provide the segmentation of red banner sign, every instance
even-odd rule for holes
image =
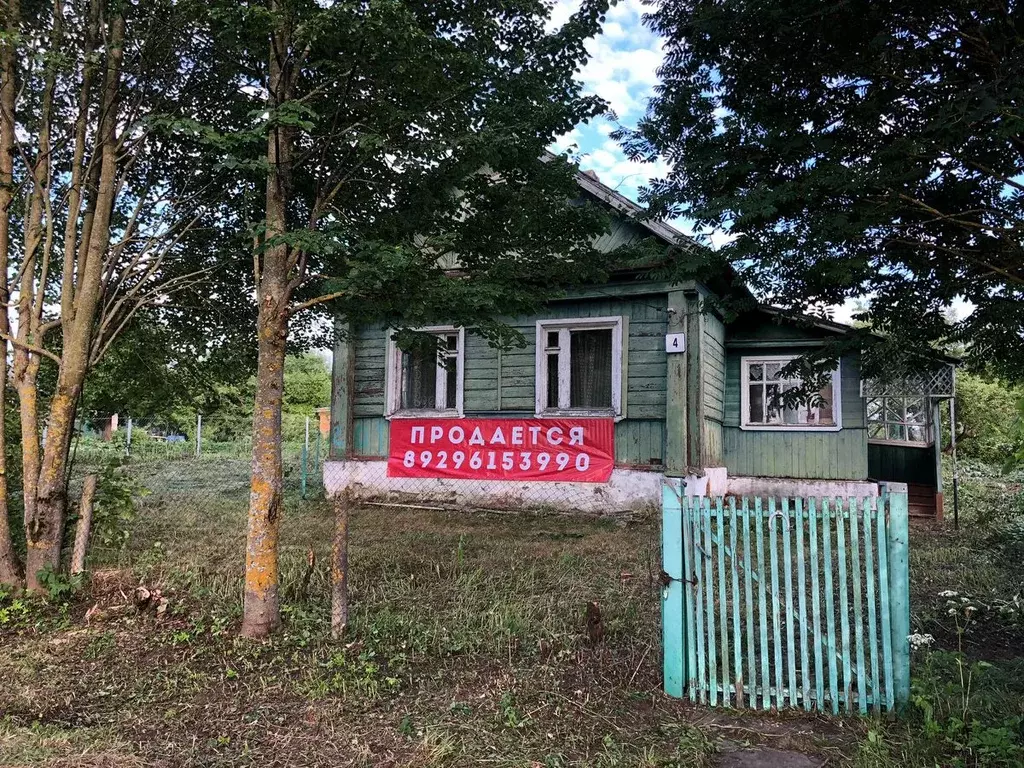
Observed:
[[[612,419],[392,419],[390,427],[389,477],[605,483],[609,481],[614,464],[614,423]]]

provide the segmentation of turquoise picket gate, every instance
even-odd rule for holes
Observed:
[[[909,698],[909,618],[908,509],[906,487],[892,483],[883,497],[859,499],[687,498],[681,491],[682,481],[666,480],[663,498],[663,621],[664,687],[667,694],[705,704],[766,709],[798,708],[836,713],[892,710]]]

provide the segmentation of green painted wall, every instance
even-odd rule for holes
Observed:
[[[580,317],[622,316],[626,319],[625,400],[624,407],[626,418],[616,425],[616,456],[618,464],[633,466],[660,466],[664,460],[666,365],[664,338],[667,320],[667,298],[662,294],[621,297],[608,297],[554,303],[535,317],[514,319],[510,324],[523,334],[526,344],[524,348],[499,353],[478,336],[466,333],[464,401],[464,412],[467,417],[497,415],[533,416],[535,407],[535,320]],[[386,456],[388,423],[384,418],[386,330],[379,326],[357,328],[352,337],[355,356],[353,450],[355,455],[367,457]]]
[[[917,447],[885,444],[869,443],[868,452],[869,476],[875,480],[921,484],[936,487],[935,450],[933,446]]]
[[[781,342],[779,346],[748,348],[729,346],[727,350],[723,442],[724,461],[729,473],[735,475],[793,478],[862,480],[868,478],[868,458],[864,404],[859,391],[859,367],[857,356],[848,356],[841,361],[842,429],[834,432],[800,431],[764,431],[740,429],[740,359],[745,355],[798,354],[800,350]],[[773,333],[777,327],[766,329]]]
[[[723,451],[723,427],[725,408],[726,355],[725,346],[725,326],[718,317],[710,313],[704,314],[701,356],[703,399],[703,466],[708,467],[722,466],[724,460]]]

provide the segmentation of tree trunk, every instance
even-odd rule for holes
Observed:
[[[20,586],[22,582],[21,564],[13,546],[10,527],[6,453],[6,402],[8,371],[8,349],[7,338],[11,332],[6,308],[9,304],[8,279],[8,255],[10,244],[10,211],[13,200],[13,166],[15,147],[14,115],[16,98],[16,52],[11,41],[16,36],[20,13],[19,0],[8,0],[3,12],[3,29],[8,35],[6,43],[0,42],[0,303],[5,308],[0,314],[0,332],[3,336],[0,346],[0,585]]]
[[[39,573],[46,568],[55,570],[59,567],[66,516],[69,454],[77,408],[88,369],[98,306],[101,298],[104,264],[110,242],[110,224],[118,187],[118,147],[117,128],[121,63],[123,58],[125,27],[124,17],[119,15],[110,20],[97,150],[100,161],[93,166],[99,169],[91,205],[91,221],[83,223],[81,244],[76,255],[76,285],[62,284],[62,307],[66,292],[73,291],[72,316],[62,318],[63,340],[56,386],[50,403],[46,435],[42,447],[33,523],[27,530],[26,584],[30,591],[40,591]]]
[[[67,472],[70,448],[78,402],[86,370],[84,359],[87,350],[80,350],[77,355],[71,350],[65,350],[56,391],[52,400],[35,504],[35,520],[26,530],[27,551],[26,564],[26,586],[31,591],[41,591],[40,572],[46,569],[55,570],[59,569],[66,516],[67,500]],[[69,355],[80,359],[80,365],[69,364]]]
[[[93,508],[93,502],[97,486],[97,475],[91,473],[85,477],[80,504],[79,519],[76,526],[76,534],[70,570],[71,575],[76,575],[84,572],[90,534]]]
[[[278,544],[283,498],[283,471],[281,449],[281,415],[291,287],[288,277],[293,255],[287,243],[281,241],[288,229],[287,214],[291,193],[291,169],[293,154],[294,132],[286,126],[277,125],[269,132],[267,149],[268,171],[266,190],[265,247],[256,255],[259,309],[257,325],[258,339],[258,370],[254,410],[252,472],[248,521],[242,636],[263,639],[280,625],[278,586]],[[294,68],[290,58],[291,34],[288,20],[282,15],[272,37],[269,54],[268,106],[272,111],[292,99],[294,90]],[[271,0],[270,12],[281,12],[278,2]]]
[[[335,530],[331,568],[332,588],[332,638],[339,639],[343,636],[348,623],[348,558],[349,516],[352,499],[351,490],[347,488],[335,497]]]
[[[281,449],[281,412],[284,382],[285,343],[287,332],[285,309],[268,295],[260,307],[258,323],[259,346],[257,384],[254,412],[252,472],[248,523],[242,636],[262,639],[278,628],[280,622],[278,588],[278,541],[283,499],[283,473]]]

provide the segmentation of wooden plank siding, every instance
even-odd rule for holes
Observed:
[[[740,393],[741,381],[740,360],[743,355],[798,354],[799,350],[783,343],[776,347],[759,346],[752,350],[729,347],[726,356],[726,381],[724,407],[723,449],[725,464],[730,475],[789,478],[861,480],[868,479],[868,454],[865,424],[865,407],[859,391],[859,365],[857,356],[845,356],[841,363],[842,430],[836,431],[794,431],[740,430]]]
[[[536,320],[618,316],[624,317],[624,419],[616,424],[616,461],[620,466],[660,468],[664,461],[667,357],[663,348],[667,322],[667,296],[656,294],[554,302],[534,316],[513,319],[508,323],[522,334],[525,346],[499,352],[470,331],[466,335],[464,393],[464,413],[466,417],[511,416],[533,416],[535,408]],[[388,421],[384,419],[387,331],[383,326],[362,326],[352,334],[355,368],[353,395],[353,454],[359,457],[385,457],[388,451]]]
[[[725,347],[725,325],[714,313],[706,312],[704,317],[702,347],[702,383],[704,399],[703,440],[703,466],[709,467],[723,466],[723,426],[725,411],[726,354]]]
[[[869,443],[868,450],[869,477],[874,480],[911,483],[937,488],[936,465],[933,446],[924,446],[918,447],[901,445]]]

